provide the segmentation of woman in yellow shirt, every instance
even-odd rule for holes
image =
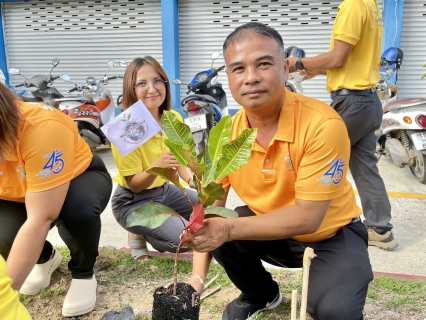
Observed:
[[[89,147],[82,139],[72,119],[52,107],[41,104],[28,104],[21,101],[4,85],[0,83],[0,253],[7,262],[9,274],[13,281],[12,288],[26,295],[34,295],[49,285],[52,273],[62,261],[61,255],[46,239],[49,229],[58,226],[59,234],[70,250],[71,260],[67,266],[72,274],[72,281],[63,305],[62,314],[68,317],[77,316],[90,312],[95,306],[97,285],[93,269],[97,257],[101,226],[100,215],[108,203],[112,188],[112,182],[103,162],[98,156],[92,154]]]
[[[184,226],[178,217],[169,217],[162,226],[152,229],[139,226],[131,227],[126,227],[127,217],[135,210],[139,208],[146,202],[153,202],[166,205],[174,209],[187,222],[192,212],[192,206],[182,192],[174,185],[160,177],[147,173],[146,170],[153,167],[176,168],[181,178],[188,183],[190,187],[194,187],[190,174],[187,169],[179,164],[164,143],[165,137],[159,132],[148,141],[125,157],[121,156],[113,145],[112,151],[118,170],[117,181],[119,185],[112,198],[112,207],[114,215],[118,223],[129,232],[129,244],[132,249],[132,256],[142,262],[150,253],[146,248],[146,241],[150,242],[153,248],[161,252],[175,252],[179,242],[179,238]],[[171,104],[170,85],[166,73],[158,62],[149,55],[142,58],[137,58],[130,63],[125,72],[123,83],[123,108],[126,109],[139,100],[143,102],[156,121],[161,127],[161,118],[164,110],[171,111],[182,120],[181,116],[176,112],[171,110]],[[198,202],[196,192],[192,190],[187,190],[193,204]],[[189,248],[182,248],[181,252],[189,250]]]

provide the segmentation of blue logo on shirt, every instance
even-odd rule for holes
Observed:
[[[321,178],[316,181],[320,181],[322,185],[331,185],[332,183],[336,185],[340,183],[343,178],[344,174],[343,168],[345,165],[343,158],[339,158],[339,159],[331,161],[331,166]]]

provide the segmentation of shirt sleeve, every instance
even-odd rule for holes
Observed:
[[[361,34],[363,30],[363,26],[366,21],[367,17],[367,9],[364,4],[362,0],[345,0],[339,7],[339,11],[334,24],[333,29],[333,36],[335,40],[339,40],[350,44],[355,46],[360,38]]]
[[[302,200],[322,201],[334,199],[343,195],[348,167],[350,154],[350,143],[346,127],[344,123],[341,119],[329,119],[320,125],[314,132],[307,143],[305,148],[305,152],[298,167],[297,178],[295,185],[295,197]]]
[[[65,125],[58,121],[52,120],[41,122],[24,135],[21,142],[21,154],[23,161],[24,159],[27,184],[27,191],[32,192],[39,192],[52,189],[72,180],[74,176],[74,133]]]
[[[123,177],[134,175],[143,171],[144,169],[142,163],[141,151],[138,148],[127,155],[128,156],[122,157],[116,149],[112,145],[113,150],[113,154],[117,168],[120,173]]]

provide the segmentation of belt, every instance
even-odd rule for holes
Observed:
[[[332,92],[330,96],[331,96],[331,99],[333,99],[337,96],[346,95],[355,95],[366,96],[370,94],[375,92],[375,89],[371,88],[370,89],[360,90],[354,90],[342,89]]]
[[[359,222],[361,220],[358,216],[358,218],[353,218],[351,222],[350,221],[351,225],[353,223]]]

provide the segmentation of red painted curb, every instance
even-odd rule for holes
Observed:
[[[374,276],[374,278],[383,277],[381,276],[387,277],[391,277],[401,279],[412,280],[416,280],[425,281],[426,283],[426,276],[409,275],[405,274],[390,273],[384,272],[373,272]]]
[[[382,272],[373,272],[374,278],[383,277],[391,277],[399,279],[414,280],[422,281],[426,282],[426,276],[422,276],[403,274],[392,273]],[[166,257],[175,258],[175,253],[171,253],[167,252],[162,253],[155,251],[150,251],[151,256],[155,256]],[[192,253],[182,253],[178,255],[180,259],[189,260],[193,259],[192,258]],[[120,250],[130,254],[130,248],[121,248]]]

